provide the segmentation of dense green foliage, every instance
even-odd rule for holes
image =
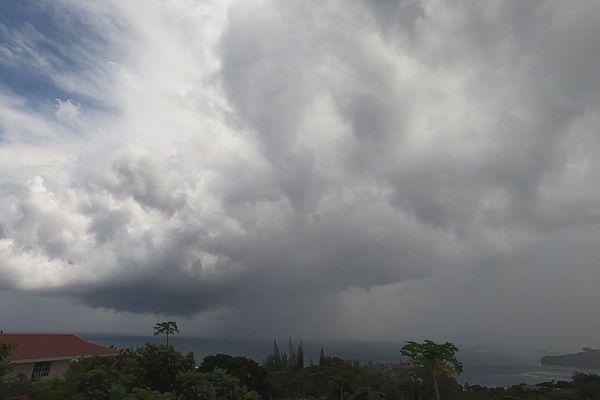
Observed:
[[[462,372],[462,363],[456,358],[456,354],[459,350],[454,344],[447,342],[442,344],[438,344],[430,340],[426,340],[422,343],[410,341],[401,349],[401,354],[407,357],[415,371],[419,371],[422,378],[423,383],[431,379],[432,386],[437,400],[441,399],[440,392],[439,381],[444,378],[451,377]]]
[[[8,375],[11,371],[11,367],[6,360],[9,355],[11,351],[13,346],[9,344],[0,344],[0,385],[4,384]]]
[[[264,398],[269,398],[269,388],[267,380],[267,371],[256,362],[245,357],[235,357],[224,354],[218,354],[205,357],[199,368],[200,371],[205,373],[214,372],[220,370],[239,380],[242,385],[246,386],[249,390],[257,392]]]
[[[32,400],[218,400],[255,400],[260,399],[258,394],[249,390],[236,378],[219,369],[209,373],[203,373],[196,369],[192,352],[185,355],[178,352],[170,346],[147,344],[139,349],[121,351],[118,357],[98,357],[82,359],[72,364],[63,379],[44,380],[30,384],[26,391],[30,395]]]
[[[191,353],[183,355],[170,346],[148,344],[138,349],[121,351],[118,357],[104,357],[88,358],[72,363],[64,378],[28,382],[20,378],[7,380],[9,366],[1,361],[7,357],[10,348],[3,348],[0,354],[0,400],[10,399],[19,394],[28,394],[32,400],[256,400],[265,399],[376,400],[431,400],[437,395],[432,384],[431,368],[440,368],[444,373],[437,374],[440,397],[444,400],[600,400],[600,375],[574,374],[572,382],[553,382],[534,386],[518,385],[505,388],[488,388],[477,385],[459,385],[447,368],[458,370],[462,366],[454,357],[454,348],[430,346],[432,342],[413,345],[404,349],[411,363],[401,364],[365,364],[328,356],[322,350],[318,365],[298,367],[299,352],[297,346],[287,346],[294,354],[281,354],[275,343],[274,353],[267,358],[263,366],[247,358],[219,354],[206,357],[197,369]],[[435,364],[429,350],[437,354]]]
[[[304,363],[305,359],[304,352],[304,347],[302,341],[296,349],[290,337],[288,344],[288,353],[281,354],[277,345],[276,341],[274,341],[274,345],[273,354],[269,355],[264,361],[264,365],[267,370],[271,372],[283,371],[287,371],[291,373],[296,372],[304,368]]]
[[[8,358],[14,346],[10,344],[0,344],[0,400],[10,400],[13,393],[21,393],[24,391],[28,384],[26,377],[22,375],[19,375],[15,377],[9,377],[12,370],[11,366],[8,362]]]

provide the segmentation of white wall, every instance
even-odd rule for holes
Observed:
[[[18,364],[12,364],[12,366],[11,377],[15,376],[21,373],[27,376],[27,378],[30,378],[33,370],[33,367],[34,363],[22,363]]]
[[[48,377],[44,377],[46,378],[63,377],[67,370],[70,364],[70,360],[58,360],[50,362],[51,364]],[[13,368],[10,376],[15,376],[21,373],[25,374],[30,379],[33,371],[34,363],[32,362],[30,363],[25,363],[13,364]]]
[[[49,374],[48,378],[59,377],[63,377],[67,370],[69,366],[71,361],[69,360],[60,360],[58,361],[53,361],[50,368]]]

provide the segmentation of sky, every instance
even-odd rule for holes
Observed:
[[[193,336],[268,339],[278,337],[372,340],[432,339],[486,345],[509,345],[550,350],[600,346],[600,290],[600,140],[600,3],[596,1],[360,0],[305,1],[249,0],[138,0],[126,1],[27,0],[0,3],[0,327],[7,331],[60,331],[150,334],[154,321],[177,320],[183,334]]]

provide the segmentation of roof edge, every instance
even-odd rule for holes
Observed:
[[[75,360],[83,358],[102,357],[111,357],[118,356],[118,352],[113,353],[109,353],[92,355],[82,355],[64,356],[50,357],[40,358],[18,359],[10,359],[8,363],[15,364],[20,364],[40,362],[52,361]]]

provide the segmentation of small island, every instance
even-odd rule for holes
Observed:
[[[541,358],[541,364],[549,366],[561,366],[581,368],[592,369],[600,369],[600,350],[586,347],[581,352],[563,355],[545,356]]]

